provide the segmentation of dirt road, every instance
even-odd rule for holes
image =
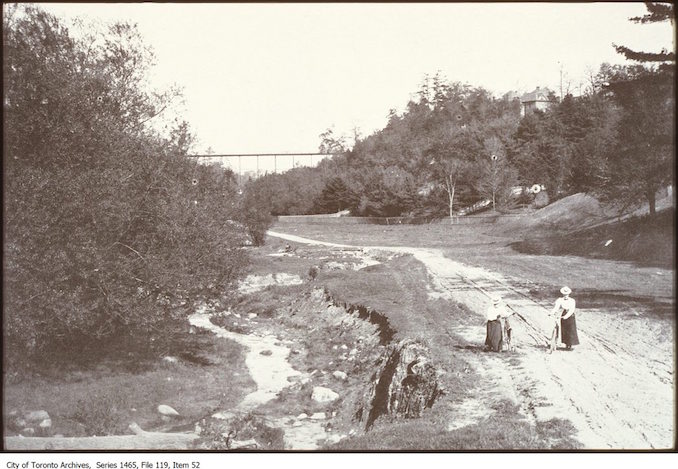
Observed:
[[[553,418],[569,420],[576,429],[576,437],[585,449],[673,449],[675,412],[674,391],[674,340],[659,341],[657,337],[666,336],[666,331],[659,331],[656,323],[643,317],[622,319],[617,311],[578,309],[576,316],[581,344],[572,351],[559,350],[552,354],[547,353],[546,345],[549,328],[547,313],[551,305],[541,303],[530,296],[522,282],[479,267],[469,266],[444,257],[440,250],[419,248],[371,246],[362,249],[409,253],[424,264],[430,273],[431,295],[443,296],[464,304],[482,320],[490,295],[499,293],[516,313],[512,322],[517,340],[517,352],[512,352],[520,364],[509,366],[494,353],[476,354],[471,358],[479,373],[483,374],[517,404],[529,420],[547,421]],[[436,325],[462,336],[472,342],[482,344],[485,339],[483,327],[462,327],[435,317]],[[295,242],[338,247],[360,247],[312,240],[282,233],[269,231],[269,235]],[[459,418],[467,417],[483,407],[482,396],[478,396],[478,402],[465,402],[458,408]]]

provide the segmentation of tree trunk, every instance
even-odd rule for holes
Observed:
[[[455,184],[451,182],[451,176],[447,176],[446,181],[447,189],[449,201],[449,215],[451,219],[451,224],[452,222],[452,218],[454,214],[453,209],[454,198],[455,192]]]
[[[649,211],[650,215],[654,215],[656,212],[656,191],[652,189],[649,189],[646,194],[649,206]]]

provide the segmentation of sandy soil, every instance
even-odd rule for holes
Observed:
[[[450,429],[458,428],[462,417],[472,422],[474,415],[481,416],[484,402],[497,398],[497,393],[519,404],[523,413],[532,421],[547,421],[553,418],[569,420],[576,429],[576,437],[585,449],[673,449],[675,439],[674,362],[673,331],[657,330],[668,323],[659,324],[642,316],[630,317],[627,311],[579,309],[576,314],[580,343],[573,351],[559,350],[552,354],[547,353],[547,337],[550,331],[550,322],[547,316],[549,305],[531,297],[523,282],[479,267],[467,265],[447,258],[437,249],[369,246],[361,248],[367,253],[374,250],[409,253],[428,267],[431,295],[444,296],[462,303],[478,315],[479,327],[462,327],[449,323],[442,318],[427,318],[437,326],[461,335],[473,343],[483,344],[484,330],[481,325],[491,295],[499,293],[516,313],[511,317],[518,349],[512,355],[517,360],[508,363],[497,354],[469,354],[476,371],[486,376],[494,388],[478,396],[478,401],[467,401],[459,405],[457,418],[450,425]],[[268,235],[296,242],[338,247],[361,247],[312,240],[282,233],[270,231]]]

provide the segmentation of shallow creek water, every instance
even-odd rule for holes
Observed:
[[[209,330],[219,337],[232,340],[248,348],[246,363],[250,374],[257,386],[257,390],[247,395],[243,400],[234,410],[244,412],[249,411],[274,399],[280,391],[291,384],[288,378],[302,376],[301,372],[293,368],[287,360],[290,353],[290,349],[282,345],[274,335],[260,336],[252,334],[246,335],[229,331],[212,323],[210,319],[211,314],[202,308],[188,318],[190,325]],[[275,425],[284,430],[285,434],[284,438],[285,450],[307,450],[318,449],[318,441],[329,440],[334,441],[338,439],[324,429],[324,419],[300,418],[293,416],[272,419]],[[214,414],[214,418],[225,418],[227,410]]]

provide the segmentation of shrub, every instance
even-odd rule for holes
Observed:
[[[233,443],[237,440],[244,441],[252,439],[256,442],[256,447],[246,447],[242,449],[279,450],[284,449],[284,430],[272,427],[262,418],[251,413],[247,413],[233,417],[227,421],[204,420],[201,424],[200,438],[196,441],[196,447],[200,449],[217,450],[226,450],[233,449]]]
[[[130,406],[128,401],[128,397],[124,390],[116,387],[97,394],[87,393],[85,397],[78,400],[70,419],[83,425],[85,431],[88,436],[100,436],[120,434],[124,433],[128,424],[128,410]]]

